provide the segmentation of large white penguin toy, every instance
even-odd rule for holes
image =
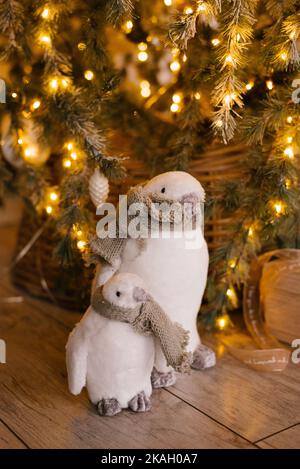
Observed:
[[[151,295],[160,305],[172,320],[181,324],[189,333],[190,338],[188,348],[193,354],[193,368],[202,369],[214,366],[216,361],[214,351],[201,344],[197,328],[197,318],[206,284],[209,258],[207,245],[203,235],[201,223],[197,223],[195,227],[190,225],[183,231],[183,235],[170,237],[156,236],[141,240],[128,237],[121,244],[119,239],[112,239],[108,240],[97,238],[91,242],[92,251],[97,255],[101,262],[98,266],[94,283],[94,288],[105,283],[110,276],[116,271],[123,272],[130,272],[141,277],[146,284]],[[134,200],[144,200],[148,206],[150,202],[164,201],[173,202],[185,206],[188,202],[193,208],[204,202],[205,193],[200,183],[192,176],[185,172],[176,171],[160,174],[142,185],[131,189],[128,194]],[[172,385],[176,379],[175,372],[167,364],[159,343],[156,342],[155,363],[152,375],[152,387],[158,387]],[[196,243],[192,243],[192,239],[198,239]],[[151,217],[156,215],[151,212]]]

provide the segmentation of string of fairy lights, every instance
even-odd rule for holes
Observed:
[[[172,92],[169,104],[169,112],[174,115],[180,113],[184,108],[184,93],[181,89],[176,90],[177,77],[188,58],[185,52],[176,47],[169,49],[170,55],[169,68],[174,78],[170,84]],[[50,53],[53,46],[53,39],[51,35],[51,22],[57,13],[52,5],[46,5],[37,12],[41,19],[41,28],[37,36],[38,44],[44,48],[45,52]],[[64,171],[77,170],[85,164],[85,153],[72,141],[68,141],[63,144],[62,157],[62,167]],[[30,142],[25,133],[25,129],[17,129],[17,142],[21,150],[21,155],[26,162],[35,165],[38,158],[39,149],[37,144]],[[45,82],[45,91],[50,95],[72,90],[72,78],[60,72],[48,77]],[[296,117],[291,115],[286,118],[286,124],[282,138],[284,142],[282,153],[282,157],[291,161],[295,159],[294,136],[295,132],[293,127]],[[149,78],[141,77],[138,86],[138,92],[144,100],[145,108],[149,108],[149,102],[155,102],[152,97],[159,97],[162,93],[162,88],[149,82]],[[46,192],[44,210],[48,216],[54,217],[59,213],[60,195],[58,187],[49,187]],[[156,47],[151,38],[136,45],[136,60],[144,65],[151,60],[151,47]],[[231,111],[233,107],[240,100],[240,94],[231,88],[223,91],[220,105],[227,111]],[[24,119],[30,119],[33,113],[39,112],[43,106],[41,97],[34,97],[27,105],[26,109],[22,112]],[[87,235],[81,226],[73,226],[73,233],[78,249],[83,252],[87,247]],[[285,201],[277,199],[270,201],[270,208],[275,219],[287,213],[288,208]],[[233,51],[239,52],[237,47],[225,56],[223,67],[235,69],[237,65],[237,59]],[[233,286],[227,288],[226,295],[233,307],[238,303],[237,295]],[[247,229],[249,241],[254,240],[259,230],[258,224],[254,221]],[[119,28],[125,36],[130,34],[135,26],[133,20],[128,20]],[[225,314],[217,318],[217,326],[223,330],[229,323],[231,319]],[[83,79],[92,82],[96,77],[96,73],[91,69],[85,69],[83,73]],[[265,81],[266,93],[273,93],[276,87],[272,79],[268,77]],[[288,43],[286,49],[279,52],[277,59],[282,62],[287,62],[289,58]],[[196,14],[206,14],[206,1],[198,1]],[[245,85],[243,93],[249,92],[256,86],[255,79],[251,78]],[[211,40],[211,46],[216,49],[222,45],[222,37],[215,36]],[[194,7],[188,5],[183,8],[184,15],[195,14]],[[238,259],[231,259],[228,263],[229,269],[237,269]],[[289,31],[289,38],[293,43],[298,37],[298,31]],[[78,42],[77,47],[80,52],[84,52],[88,46],[83,42]],[[193,93],[193,98],[197,101],[201,101],[201,89]],[[172,7],[176,1],[173,0],[162,0],[166,7]],[[284,182],[286,189],[290,189],[295,182],[288,179]],[[225,124],[221,118],[215,122],[216,127],[221,127]],[[235,38],[235,46],[239,44],[242,36],[238,33]],[[17,91],[12,91],[11,96],[13,100],[19,99]]]

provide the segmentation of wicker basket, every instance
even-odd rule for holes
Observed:
[[[62,268],[53,257],[53,250],[57,242],[54,230],[51,226],[46,226],[42,234],[27,254],[21,260],[12,271],[12,278],[15,285],[30,294],[43,299],[57,302],[59,305],[69,309],[83,311],[89,305],[91,281],[94,272],[84,268],[83,264],[76,266],[80,274],[80,280],[74,281],[74,271]],[[244,147],[239,145],[226,147],[213,148],[208,151],[200,158],[190,161],[190,171],[203,185],[208,195],[214,197],[217,193],[219,183],[225,179],[229,181],[239,180],[242,174],[242,170],[240,165],[241,157],[245,151]],[[120,193],[126,193],[128,188],[148,178],[149,174],[142,162],[129,159],[124,161],[129,173],[125,181],[119,184],[110,185],[110,201],[116,202]],[[205,235],[211,250],[221,245],[229,236],[227,227],[231,220],[222,218],[219,214],[214,214],[207,223]],[[21,223],[18,236],[16,254],[30,241],[35,232],[41,227],[43,221],[32,215],[25,210]]]

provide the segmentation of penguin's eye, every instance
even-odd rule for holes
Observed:
[[[161,193],[165,193],[166,189],[164,186],[161,190]]]
[[[121,292],[119,291],[117,291],[116,294],[117,297],[120,297],[121,296]]]

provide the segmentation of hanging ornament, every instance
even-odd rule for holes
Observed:
[[[108,179],[104,175],[104,174],[100,172],[99,168],[95,168],[94,172],[89,181],[89,191],[91,199],[96,208],[97,208],[106,201],[109,191],[109,186]]]
[[[1,147],[2,153],[5,159],[9,164],[15,168],[18,168],[22,166],[23,162],[22,158],[20,156],[20,152],[16,152],[16,148],[18,148],[18,138],[17,133],[12,131],[11,126],[11,119],[9,114],[5,114],[1,122]]]

